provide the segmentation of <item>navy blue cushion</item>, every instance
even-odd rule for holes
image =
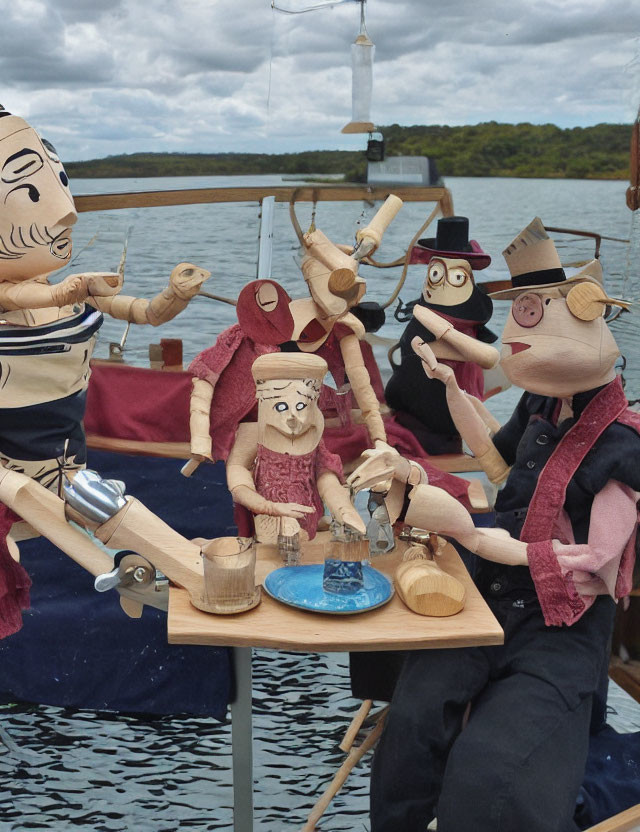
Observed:
[[[32,578],[31,609],[24,614],[24,626],[18,633],[0,642],[0,698],[5,702],[23,701],[78,708],[157,714],[182,713],[224,719],[231,689],[231,673],[229,649],[167,644],[166,613],[146,607],[141,619],[129,619],[121,610],[117,592],[97,593],[93,587],[93,577],[42,537],[20,543],[22,562]],[[188,480],[178,473],[183,461],[90,452],[88,465],[107,477],[125,480],[129,492],[185,537],[216,537],[235,533],[230,495],[227,491],[224,464],[204,465]]]
[[[585,775],[577,803],[575,819],[580,829],[586,829],[640,803],[640,731],[636,732],[619,734],[611,727],[606,725],[591,736]]]

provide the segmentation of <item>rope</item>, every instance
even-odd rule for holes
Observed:
[[[403,269],[399,280],[394,291],[387,302],[381,306],[384,309],[388,308],[396,299],[403,286],[405,281],[412,250],[418,240],[425,230],[437,215],[440,209],[439,203],[433,210],[425,222],[413,237],[405,254]],[[382,265],[378,267],[389,267]],[[374,262],[372,265],[376,265]]]

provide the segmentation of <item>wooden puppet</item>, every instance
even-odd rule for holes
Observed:
[[[291,300],[285,290],[273,280],[259,280],[248,283],[239,294],[237,306],[238,323],[220,334],[215,344],[198,355],[189,367],[194,377],[190,403],[191,459],[182,470],[187,477],[202,460],[226,460],[233,444],[237,427],[241,422],[257,420],[254,385],[250,373],[251,364],[260,355],[281,351],[292,354],[315,353],[326,361],[337,389],[322,385],[319,402],[325,421],[324,440],[328,448],[345,462],[353,460],[374,443],[380,448],[386,447],[387,429],[380,413],[378,399],[371,387],[369,369],[379,374],[375,365],[365,364],[359,338],[364,335],[364,328],[350,313],[343,299],[329,310],[329,281],[338,268],[327,267],[309,258],[304,271],[315,280],[315,289],[323,299],[324,312],[312,297]],[[430,480],[463,501],[467,499],[469,482],[436,469],[425,460],[423,464],[429,468]],[[400,452],[413,457],[422,457],[421,447],[409,430],[392,422],[389,426],[389,440]],[[360,412],[368,418],[367,425],[353,422],[350,382],[358,385]],[[353,259],[331,246],[332,254],[353,264]],[[347,271],[356,279],[352,264]]]
[[[10,557],[5,538],[15,517],[7,508],[16,506],[14,488],[7,483],[21,481],[15,488],[27,488],[23,475],[59,493],[64,479],[85,466],[86,451],[82,424],[91,353],[104,313],[130,322],[157,325],[172,318],[185,308],[209,273],[187,263],[174,268],[168,286],[151,301],[118,295],[123,281],[120,274],[95,273],[71,275],[56,284],[49,283],[49,275],[70,261],[72,248],[71,229],[77,218],[65,171],[52,145],[21,119],[0,108],[0,464],[0,499],[4,502],[0,551],[0,637],[20,628],[20,607],[25,607],[28,581],[23,569]],[[28,488],[38,508],[38,488]]]
[[[196,356],[189,368],[193,375],[193,387],[190,402],[190,450],[192,462],[226,460],[233,445],[238,425],[245,420],[255,420],[257,416],[255,389],[251,374],[252,364],[258,356],[278,351],[281,344],[291,339],[294,325],[289,306],[291,301],[287,292],[273,280],[256,280],[245,285],[239,295],[236,308],[238,323],[221,332],[213,346],[206,349]],[[184,473],[188,475],[189,468],[185,465]]]
[[[66,174],[50,142],[42,139],[25,121],[0,109],[0,309],[0,460],[4,466],[24,473],[59,493],[63,475],[83,467],[87,458],[82,424],[89,373],[89,361],[104,314],[133,323],[158,325],[169,320],[183,310],[210,274],[190,264],[182,263],[173,270],[168,286],[150,301],[119,295],[123,278],[117,274],[94,273],[70,275],[56,285],[49,282],[49,275],[69,262],[72,250],[71,229],[77,218]]]
[[[194,462],[227,458],[239,422],[255,416],[255,396],[249,373],[251,363],[258,355],[279,350],[317,352],[325,358],[338,386],[350,382],[366,423],[371,442],[384,441],[385,437],[376,396],[372,389],[358,340],[364,333],[363,327],[348,311],[364,294],[364,281],[357,277],[357,260],[338,249],[320,231],[305,235],[306,256],[302,268],[312,297],[292,302],[285,290],[273,280],[253,281],[243,288],[237,303],[238,324],[224,331],[213,346],[199,354],[189,367],[194,376],[191,404],[191,457]],[[366,229],[359,231],[357,246],[366,254],[379,245],[384,230],[403,202],[391,196]],[[348,409],[350,424],[351,396],[335,397],[325,386],[321,403],[324,412],[336,408],[344,415]],[[194,466],[185,466],[187,474]]]
[[[429,454],[460,453],[462,449],[461,439],[449,414],[443,386],[424,375],[420,360],[411,347],[412,340],[416,336],[431,344],[434,352],[444,364],[452,367],[460,387],[481,401],[485,398],[483,367],[493,360],[491,351],[478,350],[480,362],[465,360],[446,339],[438,339],[421,317],[422,308],[428,309],[457,331],[484,343],[492,343],[498,338],[486,326],[493,312],[492,300],[475,282],[474,272],[491,264],[490,257],[483,252],[476,241],[468,239],[468,219],[464,217],[449,217],[438,220],[436,238],[421,240],[411,261],[428,263],[421,297],[396,312],[396,319],[409,322],[400,340],[400,364],[396,366],[385,389],[386,402],[396,411],[395,419],[412,430]]]
[[[378,451],[373,449],[364,452],[363,456],[367,459],[349,478],[350,485],[356,491],[384,484],[384,490],[377,495],[383,502],[388,522],[395,525],[395,533],[413,544],[404,552],[402,560],[395,571],[394,580],[399,596],[412,611],[428,616],[448,616],[458,612],[464,607],[465,593],[464,587],[457,579],[440,569],[437,558],[445,541],[436,534],[409,527],[401,522],[408,494],[415,486],[428,484],[426,471],[417,462],[401,457],[395,449]]]
[[[256,536],[260,542],[276,543],[278,536],[292,537],[301,526],[303,535],[310,539],[314,537],[325,503],[334,518],[341,524],[346,524],[364,534],[365,528],[342,483],[342,467],[339,457],[329,452],[322,439],[323,419],[318,403],[322,381],[327,371],[327,363],[316,355],[303,353],[291,354],[276,353],[262,355],[254,361],[251,369],[258,403],[258,421],[239,424],[236,440],[227,460],[227,482],[235,503],[245,507],[254,515]],[[282,531],[282,523],[273,518],[288,520],[286,533]],[[242,535],[250,531],[241,529]]]
[[[614,366],[619,352],[603,316],[606,306],[625,303],[606,297],[599,263],[594,261],[568,278],[539,218],[534,219],[504,251],[513,286],[493,296],[513,302],[502,336],[501,364],[509,380],[526,390],[511,419],[490,438],[480,417],[457,385],[452,369],[436,361],[427,344],[413,340],[428,375],[444,382],[453,420],[468,444],[484,461],[494,480],[506,480],[496,502],[496,529],[475,528],[467,512],[440,490],[421,483],[411,491],[405,522],[452,537],[480,556],[475,582],[506,633],[504,646],[486,651],[476,648],[409,657],[399,677],[385,734],[374,763],[372,829],[424,828],[438,806],[438,822],[453,828],[494,828],[497,812],[509,828],[548,829],[550,817],[537,810],[552,792],[567,798],[553,807],[553,823],[558,829],[571,826],[576,794],[584,769],[592,697],[607,661],[614,602],[630,592],[638,522],[636,503],[640,489],[640,416],[630,410]],[[353,474],[352,485],[361,477],[369,477],[377,464],[374,457]],[[466,730],[460,733],[466,703],[475,700]],[[498,804],[505,789],[510,794],[507,814]],[[424,771],[439,772],[425,788]],[[513,753],[514,730],[518,736],[517,754]]]
[[[632,493],[640,488],[635,469],[639,460],[636,428],[640,418],[629,411],[613,366],[620,352],[603,317],[606,305],[627,305],[605,295],[600,263],[594,260],[573,277],[565,277],[556,250],[539,220],[535,219],[504,252],[512,276],[513,288],[494,293],[497,299],[513,299],[512,310],[503,330],[501,364],[510,381],[527,391],[512,419],[491,438],[486,426],[457,383],[452,369],[438,362],[426,343],[417,338],[412,345],[422,360],[425,373],[443,382],[453,420],[493,482],[508,480],[495,505],[498,512],[509,501],[520,508],[527,505],[508,483],[523,479],[536,508],[547,501],[546,520],[532,519],[532,510],[519,517],[518,531],[538,537],[544,524],[547,532],[558,532],[552,543],[540,548],[534,540],[524,541],[499,529],[476,529],[464,510],[428,486],[420,486],[412,498],[406,522],[456,537],[462,544],[488,560],[530,567],[534,580],[541,584],[541,602],[550,623],[570,623],[603,591],[616,595],[629,588],[630,555],[625,548],[635,537],[635,518]],[[600,555],[588,541],[606,529],[605,514],[617,500],[627,521],[617,527],[616,544]],[[572,529],[564,496],[575,502],[578,483],[585,490],[583,513],[592,517],[582,519],[582,528]],[[551,571],[559,582],[568,581],[561,607],[546,609],[544,582],[553,581]],[[537,424],[536,454],[528,447],[529,459],[523,459],[521,444],[507,448],[507,440],[530,441],[526,433],[529,417]],[[588,485],[581,479],[584,459],[605,470],[590,474]],[[579,434],[587,428],[587,416],[594,420],[593,434],[576,448]],[[610,434],[620,433],[620,448],[602,448]],[[564,483],[557,497],[547,491],[556,481]],[[547,432],[557,426],[559,435],[554,442]],[[553,400],[552,411],[540,398]],[[557,468],[562,450],[565,468]],[[575,544],[576,533],[586,539]],[[572,437],[563,438],[571,426]],[[587,411],[586,402],[595,402]],[[555,465],[547,465],[552,455]]]

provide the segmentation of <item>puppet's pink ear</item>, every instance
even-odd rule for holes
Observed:
[[[290,298],[285,289],[273,280],[256,280],[247,284],[239,294],[236,309],[239,324],[245,335],[255,342],[273,346],[277,346],[291,340],[294,327],[293,319],[289,308]]]

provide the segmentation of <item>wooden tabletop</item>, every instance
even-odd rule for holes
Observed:
[[[395,594],[389,603],[380,608],[353,615],[332,615],[309,612],[292,608],[274,600],[262,590],[262,602],[249,612],[233,615],[211,615],[198,610],[191,605],[186,590],[170,588],[168,619],[168,639],[170,643],[272,648],[308,652],[398,650],[464,646],[496,645],[503,643],[503,632],[473,583],[459,556],[451,545],[447,545],[438,562],[448,572],[463,582],[467,592],[464,610],[451,617],[426,617],[411,612]],[[256,579],[261,583],[268,572],[282,565],[275,547],[258,545]],[[398,540],[395,552],[372,559],[374,567],[391,577],[407,544]],[[329,539],[327,531],[318,534],[303,556],[303,563],[322,562],[324,547]]]

